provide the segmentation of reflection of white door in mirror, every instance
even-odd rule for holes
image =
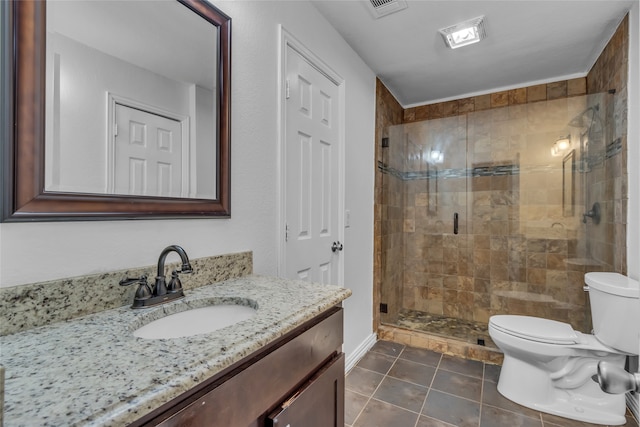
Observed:
[[[49,1],[47,5],[46,96],[45,191],[96,194],[121,194],[187,198],[213,199],[217,197],[216,161],[218,124],[216,118],[217,111],[216,28],[179,2],[155,1],[140,2],[80,1],[71,2]],[[182,161],[188,175],[182,177],[182,183],[169,193],[142,192],[115,189],[113,148],[104,146],[113,142],[114,103],[120,103],[182,122],[182,140],[189,145],[189,151]],[[161,22],[164,31],[157,31]]]
[[[109,182],[115,182],[114,194],[178,197],[188,195],[187,181],[188,183],[188,167],[183,169],[183,159],[188,159],[182,154],[188,144],[182,140],[181,122],[145,111],[116,104],[114,136],[114,161]],[[187,167],[188,162],[184,162]]]

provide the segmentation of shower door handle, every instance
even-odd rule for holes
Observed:
[[[453,214],[453,232],[454,234],[458,234],[458,218],[459,216],[457,212]]]

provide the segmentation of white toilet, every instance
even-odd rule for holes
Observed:
[[[540,411],[585,422],[608,425],[621,425],[625,423],[625,396],[604,393],[600,388],[596,379],[597,363],[603,360],[624,368],[626,355],[638,355],[640,326],[640,283],[616,273],[597,273],[586,273],[585,280],[589,291],[593,324],[593,335],[577,332],[568,324],[551,320],[527,316],[507,315],[491,316],[489,323],[489,335],[505,355],[498,383],[498,391],[507,398],[521,405]]]

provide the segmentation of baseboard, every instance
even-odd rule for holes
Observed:
[[[640,422],[640,394],[636,393],[626,393],[626,399],[627,405],[630,410],[634,416],[636,420]]]
[[[348,373],[371,348],[377,341],[377,336],[374,332],[364,340],[353,352],[348,355],[345,362],[345,373]]]

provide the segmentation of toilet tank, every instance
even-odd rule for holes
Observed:
[[[640,286],[639,282],[617,273],[602,272],[585,273],[585,282],[589,288],[589,294],[594,333],[597,339],[604,344],[615,349],[632,354],[638,354],[639,350],[640,316]]]

